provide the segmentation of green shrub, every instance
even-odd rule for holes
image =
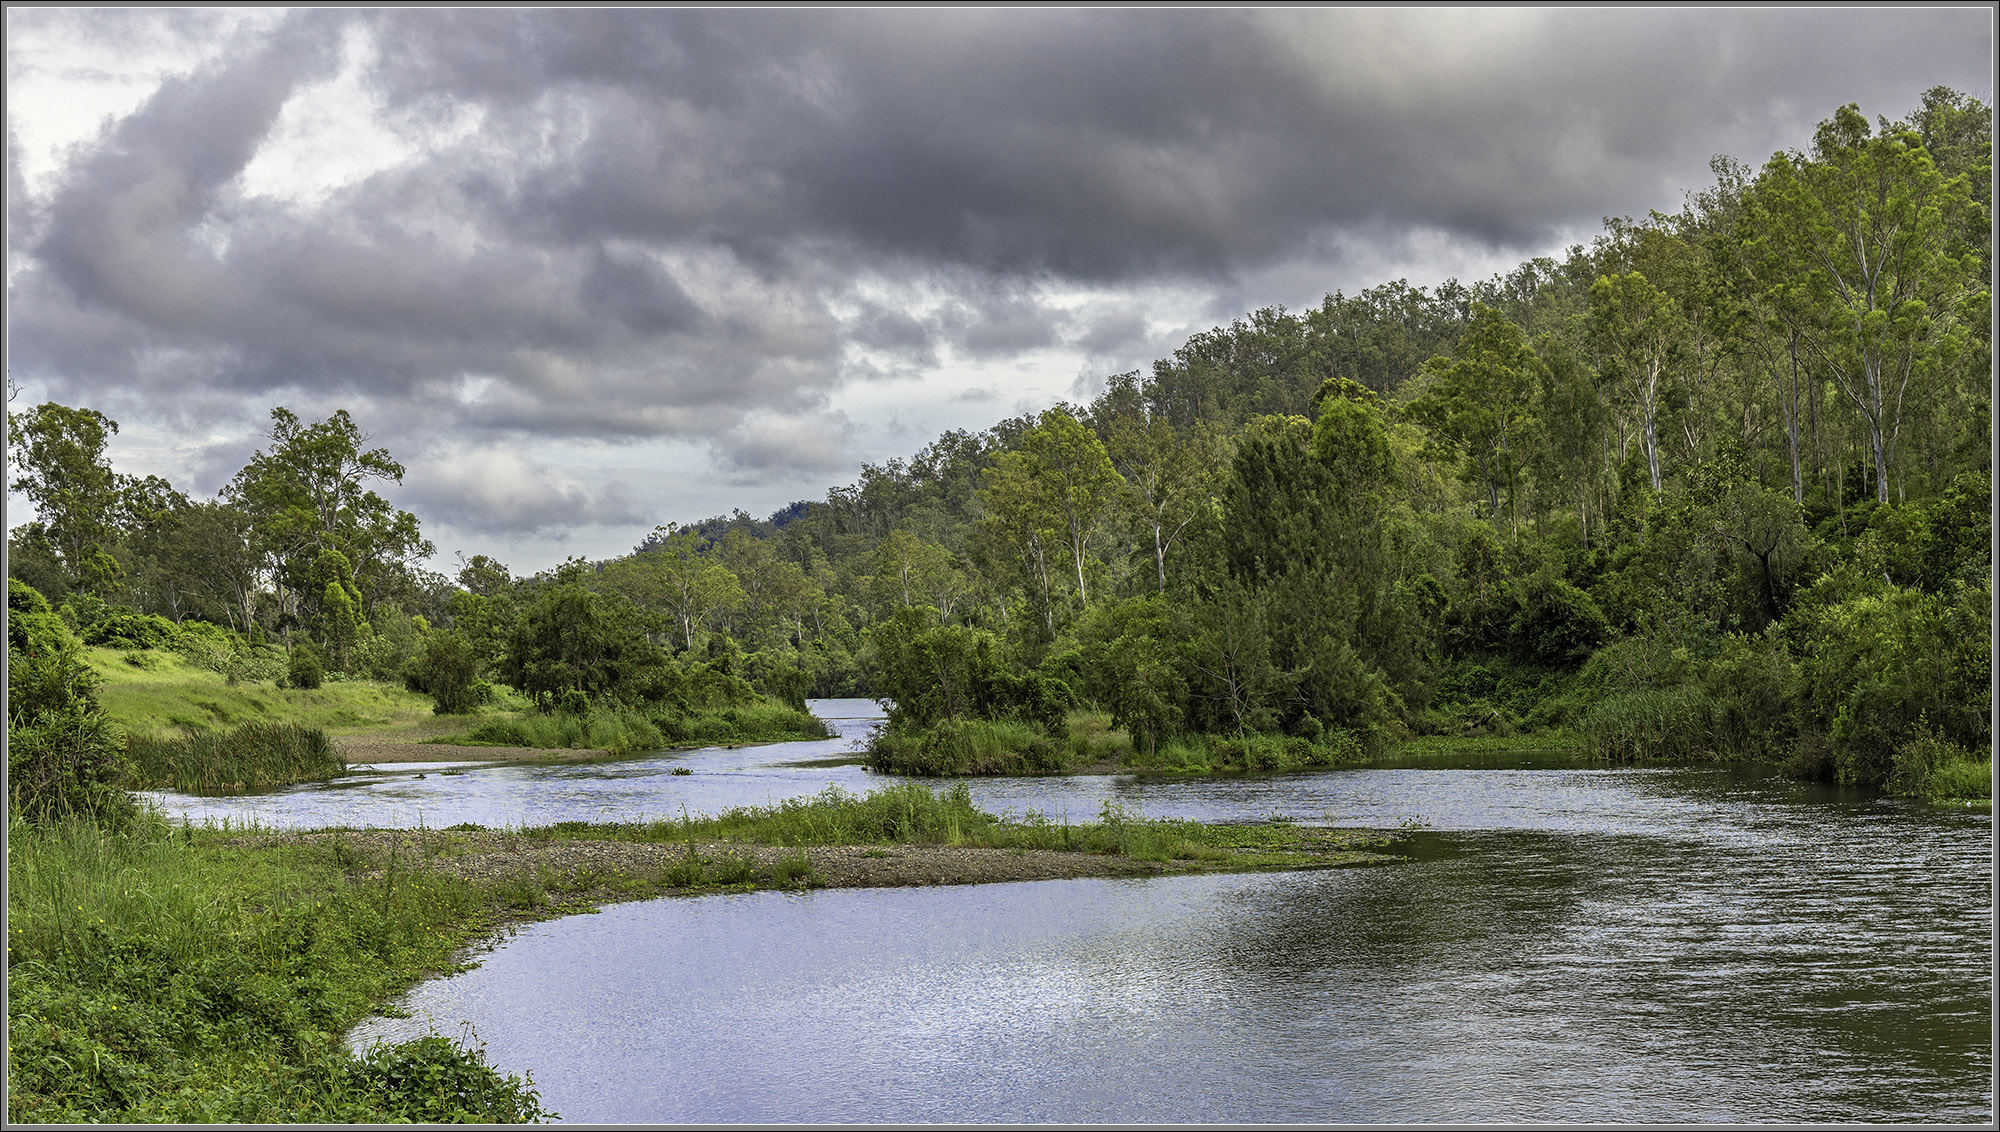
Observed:
[[[38,823],[81,817],[109,828],[122,828],[138,816],[137,806],[121,787],[127,773],[119,735],[107,719],[95,711],[73,710],[39,714],[32,722],[18,723],[8,730],[8,791],[11,815]]]
[[[140,614],[127,609],[121,609],[81,629],[81,637],[86,644],[145,649],[167,648],[176,640],[177,630],[173,623],[156,614]]]
[[[1986,798],[1991,797],[1991,760],[1977,758],[1974,753],[1948,739],[1935,727],[1923,721],[1912,735],[1897,746],[1885,788],[1891,794],[1941,799]]]
[[[14,611],[8,617],[8,680],[10,721],[16,725],[50,715],[96,710],[95,692],[98,681],[83,659],[82,645],[58,616],[50,612]]]
[[[1682,759],[1714,752],[1712,707],[1706,695],[1696,686],[1631,691],[1606,697],[1585,713],[1575,727],[1583,749],[1598,757],[1631,761]]]
[[[301,640],[292,646],[286,674],[288,682],[292,687],[309,690],[320,689],[325,678],[324,657],[320,649],[311,640]]]
[[[482,700],[475,686],[479,665],[470,645],[461,634],[451,631],[439,631],[428,634],[414,663],[415,683],[418,689],[431,695],[435,702],[434,711],[439,714],[465,714],[475,710]]]
[[[421,1123],[525,1123],[553,1119],[558,1114],[542,1109],[531,1077],[503,1076],[488,1064],[482,1050],[459,1046],[434,1032],[429,1036],[393,1045],[377,1045],[355,1058],[345,1069],[344,1084],[366,1096],[371,1105],[393,1121]]]

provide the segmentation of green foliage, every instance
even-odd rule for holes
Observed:
[[[482,699],[476,693],[478,666],[469,641],[454,631],[433,631],[425,636],[420,657],[416,661],[411,683],[415,689],[432,695],[435,701],[435,711],[440,714],[466,714],[476,709]]]
[[[1539,573],[1517,581],[1515,599],[1516,610],[1509,629],[1511,652],[1525,662],[1553,668],[1569,668],[1581,665],[1610,637],[1610,626],[1592,596],[1564,579]]]
[[[315,690],[321,687],[325,677],[325,659],[320,649],[310,640],[301,639],[293,644],[286,671],[287,679],[291,687],[307,690]]]
[[[384,449],[363,449],[369,439],[343,409],[320,423],[307,425],[283,407],[273,409],[270,450],[259,450],[226,488],[226,498],[251,520],[255,545],[275,558],[277,581],[301,596],[309,627],[335,649],[335,659],[344,663],[339,634],[362,619],[359,610],[322,611],[329,583],[337,583],[361,606],[391,586],[410,560],[427,555],[435,548],[422,538],[415,516],[394,508],[367,485],[374,479],[400,483],[405,469]],[[321,615],[333,617],[333,623],[314,624]]]
[[[1810,594],[1796,626],[1802,706],[1807,722],[1830,737],[1835,771],[1841,781],[1877,786],[1888,779],[1895,749],[1926,719],[1952,741],[1970,747],[1990,743],[1990,587],[1955,584],[1941,595],[1885,585],[1869,586],[1840,601],[1822,603],[1818,593]],[[1854,584],[1836,575],[1823,578],[1811,588],[1834,590]]]
[[[347,765],[322,730],[291,724],[253,723],[222,731],[191,731],[178,736],[134,735],[126,740],[126,753],[133,785],[198,794],[217,794],[266,789],[300,782],[323,781],[345,773]]]
[[[380,1044],[360,1054],[346,1067],[340,1084],[361,1094],[372,1108],[396,1122],[433,1123],[534,1123],[557,1116],[541,1107],[531,1078],[500,1074],[487,1063],[482,1049],[463,1047],[434,1032],[429,1036],[392,1045]]]
[[[33,609],[35,603],[25,595],[34,593],[16,581],[10,587],[10,600],[15,600],[16,587],[27,592],[18,599],[30,608],[11,610],[8,620],[8,709],[11,723],[15,725],[62,713],[96,710],[95,689],[98,682],[82,661],[82,644],[56,614]]]
[[[997,667],[991,633],[938,622],[936,614],[925,607],[902,610],[874,627],[871,637],[876,663],[878,693],[889,702],[891,723],[923,727],[945,721],[979,717]]]
[[[1991,798],[1992,768],[1990,754],[1984,759],[1947,738],[1936,728],[1921,721],[1909,737],[1897,745],[1885,787],[1888,793],[1945,800]]]
[[[121,607],[83,629],[82,638],[85,644],[122,648],[154,649],[170,647],[177,638],[177,626],[157,614],[141,614]]]
[[[48,614],[53,612],[48,600],[32,586],[18,579],[10,577],[8,581],[8,611],[11,616],[26,613]]]
[[[115,563],[107,563],[102,551],[114,539],[118,490],[117,479],[104,455],[109,437],[117,433],[119,424],[94,409],[72,409],[50,402],[8,417],[9,466],[18,473],[8,486],[33,502],[39,517],[30,536],[62,564],[66,584],[102,591],[115,580]]]
[[[449,967],[455,950],[492,924],[492,896],[463,880],[305,844],[254,848],[147,819],[116,831],[77,822],[30,824],[16,819],[8,826],[8,1123],[377,1123],[400,1120],[466,1119],[487,1122],[544,1118],[529,1084],[495,1074],[477,1055],[428,1041],[354,1060],[341,1048],[339,1035],[424,972]]]
[[[636,684],[663,662],[659,650],[647,641],[630,601],[617,594],[595,594],[573,579],[541,585],[528,600],[514,625],[501,670],[505,680],[541,705],[550,705],[571,690],[593,697],[606,695],[618,697],[634,694]]]
[[[8,728],[8,786],[9,814],[36,823],[75,819],[97,822],[108,828],[120,828],[137,819],[137,806],[122,788],[127,773],[120,735],[100,713],[74,708],[36,715],[31,722],[17,722]]]

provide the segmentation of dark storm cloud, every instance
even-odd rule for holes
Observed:
[[[1990,100],[1991,20],[1986,9],[1689,11],[747,11],[454,9],[293,12],[257,43],[174,79],[78,153],[45,192],[29,200],[9,131],[11,364],[60,398],[209,423],[301,399],[362,406],[389,441],[704,438],[738,479],[841,468],[853,427],[825,410],[841,384],[1065,345],[1118,369],[1161,345],[1133,299],[1081,311],[1047,302],[1049,290],[1169,286],[1210,297],[1218,315],[1315,294],[1240,297],[1255,279],[1320,280],[1319,291],[1381,282],[1342,273],[1391,259],[1417,230],[1439,245],[1526,256],[1611,214],[1674,206],[1717,151],[1758,163],[1847,101],[1896,117],[1930,84],[1952,83]],[[293,96],[338,72],[347,29],[366,29],[377,52],[362,79],[415,156],[305,202],[250,194],[241,178]],[[529,529],[565,509],[612,506],[601,494],[557,492],[511,504],[471,491],[454,502],[508,529]],[[121,12],[23,14],[31,25],[98,40],[129,26]]]

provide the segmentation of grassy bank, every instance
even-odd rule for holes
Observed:
[[[137,734],[233,727],[249,724],[293,724],[322,730],[334,735],[371,730],[423,727],[433,717],[431,697],[407,691],[400,685],[361,680],[331,681],[316,689],[279,688],[273,683],[244,681],[231,685],[223,674],[191,664],[179,655],[162,650],[123,652],[106,648],[85,649],[87,665],[100,681],[97,696],[107,717],[126,734]]]
[[[607,825],[573,823],[522,832],[531,837],[613,839],[671,844],[716,839],[788,847],[894,844],[943,845],[993,849],[1050,850],[1113,855],[1168,864],[1191,863],[1245,868],[1305,864],[1324,847],[1323,831],[1286,822],[1228,825],[1148,818],[1116,804],[1107,804],[1093,821],[1076,822],[1036,812],[1004,818],[976,809],[964,782],[936,792],[917,782],[888,786],[860,796],[833,786],[810,798],[790,799],[769,807],[739,807],[715,816],[695,816],[678,821]]]
[[[9,1121],[97,1123],[219,1123],[517,1121],[541,1115],[528,1082],[504,1079],[449,1042],[414,1043],[355,1060],[341,1049],[340,1033],[423,974],[449,969],[456,949],[491,930],[498,920],[492,895],[463,882],[406,869],[370,882],[352,878],[333,853],[304,846],[242,851],[220,835],[178,830],[153,819],[116,834],[86,823],[10,824],[8,840]]]
[[[1065,774],[1085,770],[1125,769],[1193,774],[1333,768],[1360,765],[1385,754],[1411,755],[1555,749],[1588,756],[1570,737],[1428,737],[1390,745],[1381,736],[1329,728],[1312,737],[1266,734],[1176,736],[1148,750],[1136,749],[1125,729],[1114,727],[1107,712],[1071,711],[1060,734],[1033,723],[1014,720],[955,720],[924,728],[883,728],[870,742],[866,765],[879,772],[926,777]]]
[[[649,842],[676,848],[633,871],[537,867],[461,877],[440,866],[460,832],[290,835],[173,827],[154,818],[118,834],[85,823],[11,824],[9,831],[9,1120],[36,1122],[356,1122],[529,1119],[540,1114],[528,1081],[506,1080],[448,1041],[411,1042],[358,1060],[343,1052],[339,1035],[425,975],[453,970],[462,948],[512,921],[582,910],[596,903],[680,892],[810,887],[823,882],[806,851],[815,846],[967,846],[1001,850],[1052,849],[1158,863],[1164,871],[1337,864],[1371,857],[1356,848],[1382,842],[1283,824],[1231,826],[1148,820],[1113,805],[1081,824],[1034,814],[1010,821],[975,809],[963,785],[939,793],[908,783],[860,796],[831,789],[815,797],[675,822],[599,826],[575,822],[508,835],[528,843]],[[761,864],[748,853],[695,849],[697,844],[780,847]]]

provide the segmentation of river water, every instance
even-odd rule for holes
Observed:
[[[528,926],[480,957],[478,969],[418,987],[405,1002],[413,1018],[369,1022],[354,1041],[472,1032],[497,1066],[532,1073],[547,1106],[579,1122],[1987,1122],[1993,1115],[1993,838],[1989,811],[1921,805],[1724,768],[1575,768],[1522,759],[1222,779],[1130,776],[973,782],[983,807],[1091,819],[1107,800],[1150,815],[1412,827],[1395,864],[1347,870],[661,899]],[[231,800],[155,796],[172,813],[269,825],[492,826],[676,816],[882,782],[843,758],[871,724],[872,704],[816,702],[842,735],[831,741],[653,756],[566,767],[428,767],[359,775],[350,783]]]

